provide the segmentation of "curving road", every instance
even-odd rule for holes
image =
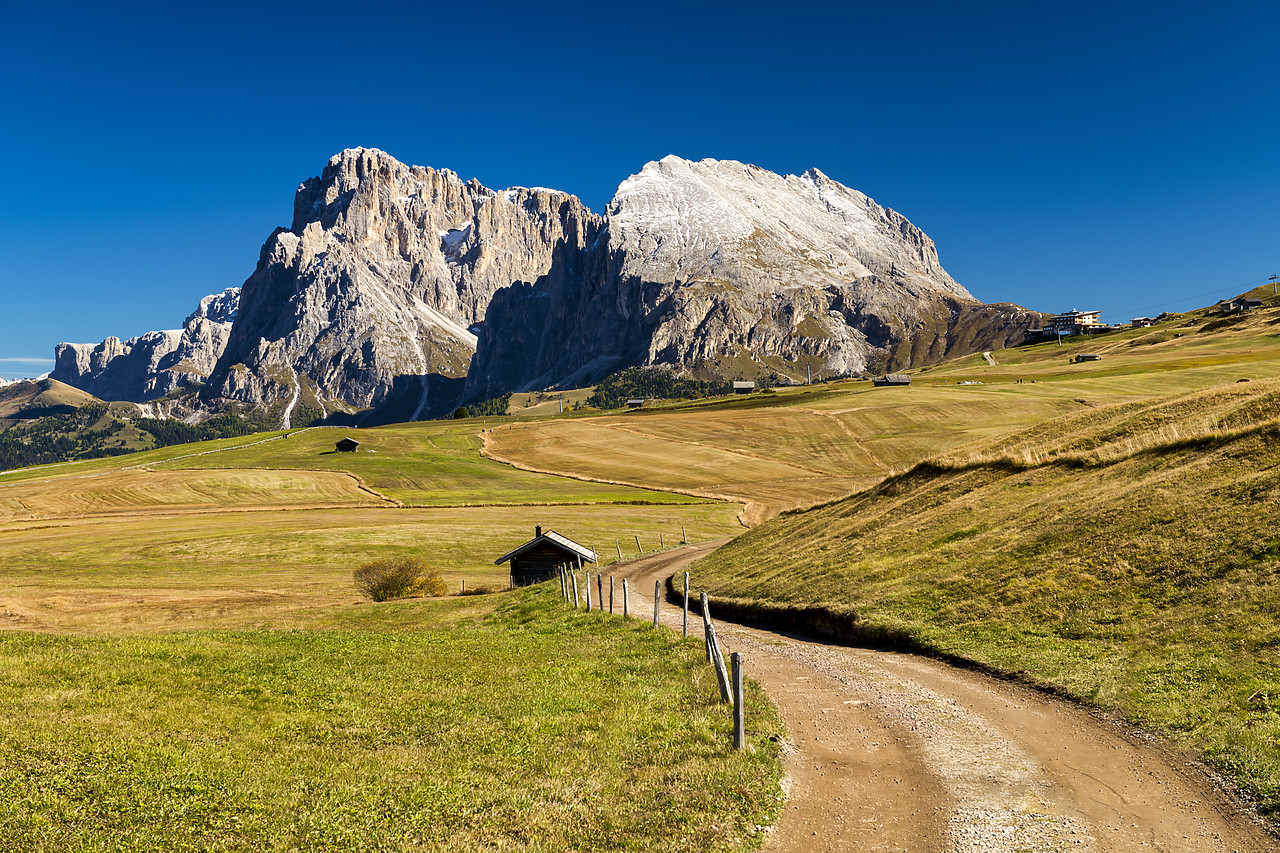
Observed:
[[[1259,853],[1280,847],[1248,809],[1221,791],[1193,761],[1162,749],[1142,733],[1098,718],[1077,706],[1022,687],[919,657],[836,646],[718,622],[724,652],[742,651],[748,676],[758,680],[779,708],[790,732],[787,753],[788,794],[784,812],[764,849],[771,851],[904,851],[908,853],[1037,853],[1042,851]],[[638,559],[614,568],[615,576],[631,578],[635,590],[647,590],[722,543],[706,543]],[[679,631],[680,612],[664,603],[663,623]]]

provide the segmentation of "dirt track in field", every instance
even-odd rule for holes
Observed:
[[[788,792],[784,812],[764,848],[768,851],[899,851],[907,853],[1040,853],[1044,851],[1158,851],[1238,853],[1275,850],[1280,846],[1246,807],[1217,787],[1201,767],[1133,729],[1100,718],[1075,705],[1017,685],[915,656],[835,646],[717,621],[724,652],[742,651],[747,675],[760,683],[777,705],[789,730],[786,765]],[[614,575],[630,578],[636,590],[648,590],[721,543],[705,543],[635,560],[615,568]],[[680,631],[680,611],[664,603],[663,624]],[[701,630],[700,618],[690,615],[691,634]]]

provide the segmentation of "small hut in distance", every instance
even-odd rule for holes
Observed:
[[[585,562],[595,563],[598,559],[594,551],[550,530],[544,533],[538,524],[533,539],[494,560],[497,566],[510,560],[512,584],[516,586],[523,586],[555,578],[559,567],[566,564],[580,566]]]
[[[348,437],[344,437],[336,442],[336,452],[356,452],[360,443],[357,441]]]
[[[898,373],[874,377],[872,381],[874,386],[878,387],[895,386],[909,386],[911,382],[911,378],[909,374],[905,374]]]

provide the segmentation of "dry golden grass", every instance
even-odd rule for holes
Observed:
[[[563,397],[563,403],[566,410],[575,405],[582,405],[595,392],[595,385],[586,388],[572,389],[561,392],[525,392],[513,393],[508,406],[508,414],[523,416],[546,416],[560,413],[560,401]]]
[[[362,563],[382,557],[418,555],[443,573],[449,588],[506,585],[510,568],[493,564],[494,559],[530,538],[537,523],[599,550],[604,566],[616,560],[616,541],[626,557],[634,557],[637,534],[646,551],[657,550],[660,535],[668,548],[679,544],[682,525],[692,542],[721,538],[741,532],[734,504],[703,503],[665,506],[468,507],[416,509],[351,508],[262,512],[146,512],[108,517],[8,523],[0,527],[0,627],[36,630],[110,631],[184,627],[302,627],[361,600],[352,583],[352,570]]]
[[[70,476],[0,485],[0,521],[108,514],[134,513],[145,509],[182,510],[293,508],[332,506],[379,506],[390,502],[361,487],[358,479],[348,474],[321,471],[247,470],[158,471],[137,469],[112,471],[80,477]]]
[[[785,509],[836,498],[849,492],[860,482],[854,478],[833,476],[814,469],[805,469],[744,450],[735,450],[683,440],[647,435],[633,428],[631,420],[620,418],[596,418],[510,424],[486,434],[486,450],[491,457],[534,470],[556,472],[594,480],[672,490],[708,497],[740,501],[748,504],[745,517],[751,524]]]
[[[928,461],[851,498],[769,521],[696,564],[693,574],[714,594],[747,600],[757,610],[817,607],[839,614],[844,631],[863,640],[962,656],[1033,680],[1121,713],[1197,752],[1258,796],[1266,813],[1280,815],[1280,686],[1276,677],[1280,639],[1280,536],[1276,536],[1280,471],[1280,379],[1226,385],[1175,397],[1089,409],[992,442],[980,443]]]

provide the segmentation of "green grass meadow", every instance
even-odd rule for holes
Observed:
[[[730,750],[731,720],[699,645],[634,620],[570,611],[550,584],[511,593],[437,601],[408,601],[331,611],[327,625],[308,630],[199,631],[112,635],[0,633],[0,709],[8,724],[0,738],[0,850],[20,851],[736,850],[753,847],[780,807],[776,714],[753,685],[750,698],[751,750]]]
[[[329,427],[293,433],[287,439],[157,464],[157,470],[212,468],[260,468],[350,472],[379,493],[412,506],[598,503],[692,503],[698,499],[672,493],[583,481],[514,469],[481,456],[478,429],[485,429],[484,422],[455,423],[440,421],[348,431]],[[356,453],[336,453],[333,446],[337,439],[348,434],[362,442]]]

